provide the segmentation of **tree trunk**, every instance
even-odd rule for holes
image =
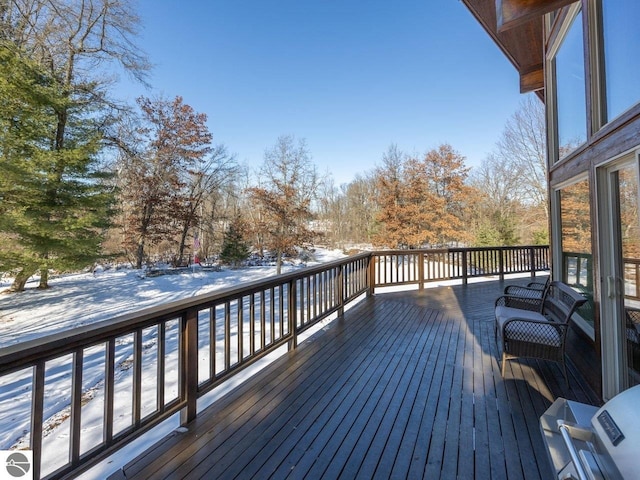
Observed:
[[[136,254],[136,269],[141,269],[144,256],[144,241],[140,240],[138,243]]]
[[[279,275],[281,274],[282,262],[282,253],[281,249],[279,249],[277,250],[276,269],[276,274]]]
[[[177,265],[182,265],[186,243],[186,240],[190,226],[190,222],[186,221],[184,224],[181,234],[181,237],[179,247]],[[195,254],[195,250],[193,253]]]
[[[48,281],[48,274],[49,276],[48,268],[43,268],[41,269],[40,270],[40,280],[38,288],[41,289],[47,289],[49,288]]]
[[[16,276],[12,285],[8,290],[10,292],[20,292],[24,291],[26,283],[31,276],[38,270],[32,267],[24,267]]]

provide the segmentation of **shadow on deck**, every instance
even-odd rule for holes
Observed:
[[[557,396],[595,404],[598,398],[582,383],[569,361],[570,386],[566,388],[559,366],[552,363],[524,360],[509,362],[504,380],[501,376],[493,325],[493,303],[506,284],[495,281],[459,286],[380,294],[367,299],[249,380],[203,412],[183,433],[175,432],[123,468],[117,478],[243,478],[465,478],[548,478],[552,476],[538,427],[538,417]]]

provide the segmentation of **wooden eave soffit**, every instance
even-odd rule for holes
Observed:
[[[523,24],[530,20],[575,2],[577,0],[496,0],[497,28],[499,32],[503,32],[509,29]]]
[[[529,70],[524,72],[520,72],[520,93],[527,93],[537,91],[544,89],[544,74],[543,65],[541,64],[530,68]]]

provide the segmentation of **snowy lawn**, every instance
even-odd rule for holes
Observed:
[[[37,280],[27,283],[27,291],[17,294],[0,294],[0,348],[57,332],[86,325],[134,311],[248,282],[256,281],[275,274],[275,267],[248,267],[235,270],[228,269],[221,271],[192,270],[185,274],[144,277],[141,271],[131,270],[109,270],[100,272],[95,275],[88,273],[54,276],[50,280],[50,289],[43,291],[37,289]],[[341,250],[316,250],[316,261],[307,265],[318,264],[345,257]],[[9,280],[0,282],[0,291],[5,290],[12,284]],[[295,267],[284,264],[283,272],[291,271]]]

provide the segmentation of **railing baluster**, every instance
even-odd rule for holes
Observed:
[[[296,300],[297,296],[296,290],[297,280],[291,280],[288,284],[288,305],[287,309],[288,315],[288,320],[290,339],[288,343],[288,349],[291,350],[297,348],[297,323],[296,318],[297,308],[297,304]]]
[[[133,403],[132,414],[133,417],[132,422],[135,429],[140,427],[141,412],[142,378],[142,329],[138,328],[134,333],[134,349],[133,354],[134,358],[133,363],[133,382],[132,405]]]
[[[319,290],[318,307],[317,316],[321,315],[325,311],[326,297],[326,272],[324,271],[318,274],[319,282]]]
[[[278,288],[279,312],[279,339],[284,336],[284,286],[279,284]]]
[[[70,441],[70,461],[72,465],[77,465],[80,457],[80,450],[82,406],[82,389],[83,367],[83,349],[79,348],[74,352],[73,357],[71,399],[71,411],[70,422],[71,426]]]
[[[275,341],[275,307],[274,294],[275,290],[272,286],[269,291],[270,293],[270,316],[269,314],[270,322],[270,344],[273,344]]]
[[[252,357],[255,353],[255,293],[251,293],[250,297],[249,316],[250,322],[249,326],[250,330],[250,354]]]
[[[260,293],[260,323],[261,337],[260,335],[261,341],[261,350],[264,350],[266,347],[266,322],[265,315],[266,317],[265,296],[265,292],[263,289]]]
[[[224,367],[225,371],[229,371],[231,364],[231,321],[230,304],[230,300],[226,300],[224,304],[224,338],[225,342],[224,355]]]
[[[216,307],[214,306],[209,308],[209,367],[210,373],[209,378],[212,379],[216,377],[217,371],[216,373],[217,341],[217,335],[216,328],[217,324],[216,319]]]
[[[114,404],[115,382],[115,338],[111,338],[106,342],[105,349],[105,383],[103,425],[103,441],[107,448],[111,444],[113,439],[114,419]]]
[[[305,318],[303,318],[301,322],[304,326],[311,317],[311,283],[314,275],[309,275],[306,280],[306,285],[305,298],[307,305],[306,311],[307,311]]]
[[[158,326],[157,341],[157,365],[156,378],[157,382],[156,389],[156,398],[157,410],[161,412],[164,411],[165,401],[164,402],[165,392],[165,374],[166,336],[166,322],[162,321]]]
[[[338,272],[335,279],[335,285],[336,291],[335,295],[338,300],[338,316],[343,316],[344,314],[345,294],[348,295],[349,291],[345,281],[345,266],[341,264],[338,268]]]
[[[237,301],[237,312],[238,334],[238,352],[237,359],[238,363],[243,363],[244,359],[244,314],[244,297],[240,296]]]

